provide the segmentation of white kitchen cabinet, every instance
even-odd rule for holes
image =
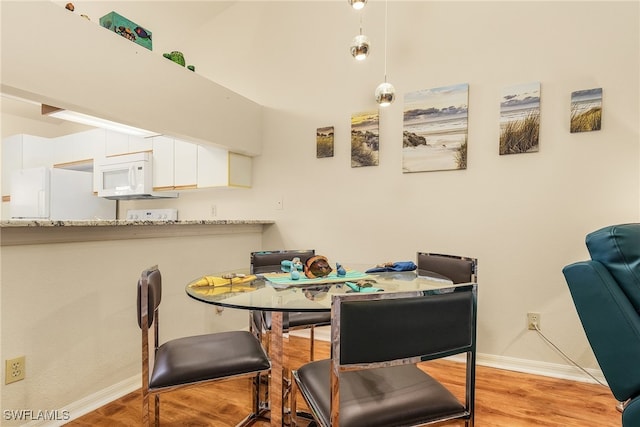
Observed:
[[[250,188],[252,185],[252,157],[236,153],[229,152],[229,181],[228,185],[234,187],[241,187]]]
[[[251,187],[251,175],[252,161],[251,157],[235,153],[229,152],[228,150],[210,146],[198,146],[198,188],[229,186],[240,187]]]
[[[175,184],[174,173],[175,168],[174,143],[174,139],[166,136],[158,136],[152,138],[153,162],[153,186],[155,190],[173,189]]]
[[[176,139],[174,139],[174,189],[190,189],[197,188],[198,150],[198,145],[196,144]]]
[[[125,154],[129,153],[129,135],[109,130],[106,130],[105,149],[105,156],[111,156]]]
[[[143,138],[143,137],[128,135],[128,147],[129,153],[141,152],[146,151],[151,151],[153,148],[153,138]]]
[[[106,130],[105,151],[105,156],[110,156],[126,154],[145,151],[151,151],[153,148],[152,138],[144,138],[130,135],[110,130]]]
[[[103,129],[92,129],[90,130],[62,136],[52,139],[53,149],[53,163],[54,167],[82,170],[92,170],[93,159],[97,158],[101,158],[105,156],[106,131]]]
[[[228,181],[228,150],[211,146],[204,146],[198,145],[198,174],[197,178],[198,188],[225,186]]]

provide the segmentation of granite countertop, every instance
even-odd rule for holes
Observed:
[[[10,246],[34,244],[68,243],[94,241],[121,240],[161,238],[182,238],[190,236],[209,236],[254,233],[262,233],[265,226],[275,225],[275,220],[120,220],[71,220],[63,221],[33,220],[8,220],[0,221],[0,246]]]
[[[134,226],[193,225],[263,225],[274,224],[275,220],[57,220],[59,221],[30,219],[31,220],[6,220],[0,221],[0,227],[4,228],[23,227],[94,227],[117,226]]]

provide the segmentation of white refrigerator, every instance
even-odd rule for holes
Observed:
[[[40,167],[20,170],[14,172],[11,177],[10,214],[12,219],[82,220],[107,220],[116,218],[116,202],[99,197],[93,194],[93,173],[55,168]]]

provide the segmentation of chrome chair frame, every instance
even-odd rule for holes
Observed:
[[[286,260],[290,260],[295,257],[299,257],[303,263],[308,258],[315,255],[315,250],[312,249],[308,250],[293,250],[263,251],[251,252],[250,269],[251,274],[270,273],[282,272],[280,262]],[[329,326],[331,321],[329,312],[297,312],[293,313],[284,313],[283,320],[283,326],[286,331],[305,329],[309,329],[310,339],[310,360],[314,360],[315,346],[315,327],[320,326]],[[270,312],[254,311],[250,313],[250,320],[251,328],[257,336],[261,338],[264,345],[268,347],[269,343],[268,338],[264,339],[263,332],[270,330]],[[261,263],[262,258],[268,260],[268,264]]]
[[[320,427],[383,426],[397,425],[408,426],[426,425],[461,418],[467,427],[474,427],[476,345],[477,283],[428,291],[334,295],[332,302],[332,343],[330,360],[311,362],[293,371],[294,385],[291,399],[293,424],[297,426],[296,395],[300,392],[313,413],[315,421]],[[466,353],[465,399],[463,404],[447,389],[417,366],[419,362],[451,356]],[[438,409],[436,414],[429,413],[431,409]],[[399,385],[402,391],[395,390],[394,385]],[[397,381],[397,377],[408,378]]]
[[[208,384],[212,382],[249,377],[252,381],[252,412],[241,421],[237,426],[248,426],[263,418],[268,409],[262,406],[260,399],[260,376],[269,372],[270,364],[268,357],[260,342],[246,331],[236,331],[210,334],[174,339],[159,345],[159,306],[161,301],[162,287],[160,271],[156,265],[143,271],[137,285],[137,299],[138,325],[141,329],[142,345],[142,425],[150,426],[149,408],[151,395],[154,397],[154,404],[155,426],[160,426],[160,394],[165,392]],[[242,337],[242,344],[249,343],[255,340],[255,344],[250,344],[259,356],[255,358],[253,352],[249,355],[237,354],[248,358],[233,367],[221,366],[214,372],[203,373],[198,379],[188,378],[180,382],[166,380],[165,386],[154,386],[150,384],[152,380],[159,350],[166,350],[165,354],[171,352],[179,357],[189,353],[192,347],[199,345],[206,348],[208,354],[213,352],[213,340],[225,336],[225,344],[237,342],[236,338]],[[233,369],[233,373],[225,375],[220,372],[226,369]],[[181,366],[175,369],[189,370]],[[202,340],[196,345],[195,340]],[[182,353],[176,351],[180,347]],[[176,362],[172,358],[169,363]],[[210,355],[215,358],[215,353]]]

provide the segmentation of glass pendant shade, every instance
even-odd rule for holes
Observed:
[[[355,9],[358,10],[362,9],[365,5],[367,1],[368,0],[348,0],[349,4]]]
[[[351,44],[350,49],[351,55],[357,60],[364,60],[368,56],[370,48],[369,40],[367,36],[360,34],[354,38]]]
[[[395,99],[395,89],[392,84],[386,82],[382,83],[376,88],[375,93],[376,102],[382,107],[390,105]]]

